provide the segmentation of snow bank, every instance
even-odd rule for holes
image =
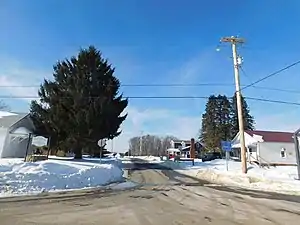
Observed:
[[[300,194],[300,181],[296,180],[297,176],[297,168],[294,166],[282,166],[266,168],[261,168],[255,165],[248,164],[248,174],[242,174],[241,169],[241,163],[234,161],[229,161],[228,171],[226,171],[226,160],[216,160],[205,162],[197,161],[196,159],[194,167],[191,162],[169,162],[171,168],[175,169],[177,172],[192,176],[195,176],[201,179],[207,180],[213,183],[237,186],[247,188],[262,190],[296,194]]]
[[[76,162],[87,162],[99,164],[113,164],[119,167],[122,167],[122,161],[120,159],[112,157],[101,158],[92,158],[86,155],[85,157],[84,155],[82,160],[76,160]],[[49,156],[49,159],[60,160],[74,161],[74,157],[73,156],[69,157],[64,157],[52,156],[53,155]]]
[[[1,111],[0,109],[0,118],[8,116],[17,115],[17,114],[5,111]]]
[[[95,160],[84,160],[76,161],[64,158],[62,159],[50,159],[46,161],[35,162],[33,163],[28,162],[24,163],[21,159],[0,159],[0,197],[16,195],[35,194],[43,192],[89,188],[101,186],[116,182],[123,181],[123,171],[118,165],[118,160],[103,160],[101,164]]]

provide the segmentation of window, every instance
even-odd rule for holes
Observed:
[[[256,152],[256,148],[255,147],[253,148],[249,148],[249,153],[251,153]]]
[[[284,148],[282,148],[280,154],[281,154],[281,158],[285,158],[286,156],[286,149]]]

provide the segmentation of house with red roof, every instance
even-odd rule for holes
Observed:
[[[247,160],[251,162],[256,162],[262,165],[264,164],[283,165],[296,165],[296,158],[294,142],[293,138],[294,134],[290,132],[268,131],[254,130],[252,131],[245,131],[244,135],[245,137],[245,143],[247,151]],[[240,159],[240,134],[238,133],[232,141],[232,156],[239,157]]]

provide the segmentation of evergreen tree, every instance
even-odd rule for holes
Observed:
[[[242,96],[241,95],[242,109],[243,113],[244,129],[247,130],[252,130],[256,127],[254,127],[255,123],[253,116],[250,114],[250,110],[248,105],[244,97]],[[235,94],[232,99],[231,102],[231,123],[231,139],[239,132],[238,117],[238,113],[237,106],[236,102],[237,102],[236,98],[236,94]]]
[[[208,100],[206,104],[206,106],[205,113],[202,114],[202,118],[201,131],[200,140],[201,140],[206,144],[207,148],[212,148],[215,144],[215,139],[214,141],[216,124],[215,117],[216,117],[215,113],[215,110],[217,105],[216,101],[216,97],[213,95],[211,95]]]
[[[216,98],[218,99],[217,104],[218,104],[217,113],[217,117],[219,121],[217,128],[217,132],[219,139],[219,145],[222,140],[230,140],[231,138],[231,134],[230,130],[231,130],[230,118],[231,108],[231,104],[227,97],[225,96],[220,95]]]
[[[127,115],[120,116],[123,111],[128,105],[128,101],[118,94],[120,83],[118,79],[114,76],[114,70],[107,60],[103,59],[101,53],[95,47],[91,46],[87,49],[82,49],[76,57],[59,62],[54,66],[53,81],[45,80],[41,86],[39,92],[40,102],[33,101],[31,105],[31,116],[40,133],[48,134],[55,139],[53,146],[67,151],[72,150],[75,154],[75,158],[82,158],[82,148],[98,148],[97,141],[104,138],[111,139],[117,136],[122,132],[118,130],[121,124],[125,120]]]
[[[202,116],[202,124],[200,140],[204,142],[209,149],[220,148],[220,144],[222,140],[230,140],[230,117],[231,107],[230,102],[227,97],[222,95],[216,96],[213,95],[209,97],[207,104],[205,112]]]

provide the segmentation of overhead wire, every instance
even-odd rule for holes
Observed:
[[[209,99],[209,97],[207,96],[124,96],[124,98],[131,99]],[[267,99],[263,98],[247,97],[244,98],[246,99],[256,101],[266,102],[273,103],[284,104],[291,105],[295,105],[300,106],[300,103],[296,102],[292,102],[280,100]],[[0,96],[0,99],[39,99],[39,97],[35,96],[11,96],[7,95],[9,96]],[[99,96],[96,96],[92,97],[81,97],[84,98],[89,98],[87,99],[95,98],[99,98]],[[61,96],[63,97],[59,97],[63,99],[66,98],[74,98],[72,97],[67,97]],[[232,98],[227,98],[230,99]]]
[[[142,84],[122,84],[119,86],[124,87],[182,87],[201,86],[231,86],[235,84],[225,83],[185,83],[187,84],[182,83],[166,84],[168,83],[162,84],[144,84],[140,83]],[[0,85],[0,88],[35,88],[40,87],[40,85]]]
[[[203,86],[231,86],[235,84],[215,83],[193,83],[191,84],[126,84],[120,85],[126,87],[139,87],[137,86],[144,87],[180,87]],[[261,87],[254,85],[261,82],[286,70],[300,64],[300,60],[293,63],[266,76],[261,78],[256,81],[244,86],[240,89],[243,90],[250,87],[269,90],[284,91],[294,93],[300,93],[300,91],[288,90],[273,88]],[[135,99],[208,99],[208,97],[202,96],[129,96],[124,98]],[[251,100],[268,102],[284,104],[296,105],[300,105],[300,103],[268,99],[262,98],[244,97],[247,99]],[[0,85],[0,88],[27,88],[40,87],[40,85],[12,85],[8,86],[4,85]],[[36,99],[40,97],[34,96],[18,96],[8,95],[6,96],[0,96],[0,99],[8,98],[23,99]],[[242,72],[247,76],[244,70],[242,68]],[[89,98],[100,98],[96,96],[97,97],[86,97]],[[63,96],[59,98],[67,98]]]
[[[121,86],[128,87],[189,87],[208,86],[233,86],[236,84],[232,83],[200,83],[188,84],[190,83],[183,84],[177,83],[179,84],[125,84],[120,86],[123,87]],[[300,94],[300,91],[296,90],[286,89],[275,88],[269,87],[259,86],[253,85],[252,88],[266,90],[277,91],[291,93]],[[10,86],[4,85],[0,85],[0,88],[4,88],[2,89],[9,88],[37,88],[41,86],[35,85],[8,85]],[[242,70],[245,76],[249,77],[249,76],[245,74],[244,70]],[[241,87],[245,87],[248,85],[241,85]]]
[[[254,85],[263,81],[269,78],[279,74],[280,73],[293,67],[299,64],[300,64],[300,60],[299,60],[295,62],[274,72],[257,80],[257,81],[251,83],[241,88],[241,90],[243,90],[250,87],[254,86]]]

